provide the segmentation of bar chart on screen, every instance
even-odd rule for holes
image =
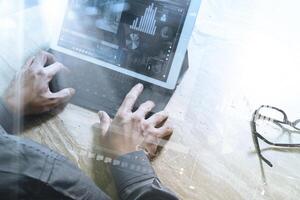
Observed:
[[[155,19],[157,11],[157,7],[156,6],[155,8],[153,3],[147,8],[146,8],[144,16],[138,17],[134,20],[132,25],[130,27],[131,29],[142,32],[147,34],[154,35],[155,35],[157,27],[156,24],[156,19]]]

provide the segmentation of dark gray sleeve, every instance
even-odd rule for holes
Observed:
[[[14,119],[12,118],[14,118],[12,114],[10,112],[5,105],[5,104],[1,98],[0,99],[0,126],[2,126],[6,131],[7,132],[12,133],[13,131],[13,125]]]
[[[35,190],[34,185],[44,185],[43,191],[49,192],[41,192],[33,195],[56,195],[61,195],[67,198],[74,199],[90,199],[88,200],[110,199],[100,189],[75,166],[62,156],[43,146],[28,140],[23,139],[6,134],[6,131],[12,133],[14,117],[9,111],[0,98],[0,172],[2,178],[0,181],[0,197],[1,191],[22,192],[27,195]],[[139,151],[119,157],[114,163],[111,168],[120,197],[123,200],[127,199],[134,200],[152,199],[154,198],[159,199],[172,200],[177,198],[173,193],[163,186],[157,177],[147,157],[143,151]],[[5,190],[7,185],[5,180],[13,180],[10,185],[13,185],[12,190]],[[26,186],[30,186],[29,189],[23,190]],[[19,185],[15,189],[14,185]],[[21,183],[27,183],[22,185]]]
[[[113,161],[111,167],[111,171],[115,181],[116,187],[119,193],[120,200],[146,200],[151,199],[166,200],[176,200],[178,199],[175,194],[161,184],[161,183],[154,171],[149,160],[146,155],[143,151],[137,151],[120,157]]]
[[[0,182],[0,196],[12,196],[16,197],[7,199],[71,199],[106,200],[110,199],[107,195],[100,190],[84,173],[64,157],[53,151],[32,141],[24,139],[11,135],[5,134],[4,130],[0,128],[0,173],[1,177]]]
[[[105,194],[79,169],[63,156],[53,151],[46,147],[29,140],[23,139],[15,136],[9,135],[6,133],[13,131],[13,127],[14,117],[6,107],[3,101],[0,99],[0,172],[1,177],[0,182],[0,196],[14,195],[16,198],[11,199],[19,199],[25,197],[29,199],[72,199],[105,200],[110,198]]]

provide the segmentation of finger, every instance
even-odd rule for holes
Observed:
[[[136,86],[131,89],[131,90],[126,96],[120,108],[119,109],[118,113],[125,112],[131,112],[136,101],[142,92],[143,90],[143,85],[141,84],[137,84]]]
[[[147,155],[150,160],[154,159],[157,155],[157,150],[158,146],[156,145],[147,144],[146,147],[146,149],[148,153],[148,155]]]
[[[31,66],[34,68],[44,68],[42,67],[50,65],[54,63],[55,63],[55,59],[53,55],[47,52],[43,51],[39,53],[35,58]]]
[[[34,56],[33,56],[29,58],[26,62],[24,66],[24,68],[30,67],[32,64],[35,58]]]
[[[157,139],[158,138],[151,135],[148,135],[145,139],[143,143],[145,144],[143,144],[147,150],[148,153],[151,159],[155,157],[156,155],[157,149],[159,144],[159,140]]]
[[[50,107],[45,107],[40,110],[35,113],[46,113],[51,111],[53,109]]]
[[[157,113],[152,116],[147,120],[151,125],[155,126],[155,127],[160,125],[165,122],[168,118],[168,114],[164,111],[160,111],[162,112]]]
[[[75,90],[72,88],[67,88],[65,89],[64,89],[56,93],[50,93],[48,97],[50,99],[56,100],[56,102],[55,107],[65,103],[69,101],[73,96],[75,94]]]
[[[65,68],[66,67],[62,64],[58,62],[55,62],[55,63],[45,68],[45,72],[49,80],[47,81],[51,81],[56,74],[61,70]]]
[[[156,136],[160,138],[162,138],[172,135],[173,131],[173,128],[169,126],[162,126],[164,127],[158,128],[155,132]]]
[[[142,118],[145,118],[148,113],[155,107],[155,103],[151,101],[146,101],[148,102],[143,103],[138,109],[135,113],[135,115],[136,115]]]
[[[107,133],[109,129],[111,123],[111,119],[107,113],[103,111],[100,111],[98,114],[100,121],[100,130],[103,136],[105,136]]]

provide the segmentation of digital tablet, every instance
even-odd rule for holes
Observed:
[[[60,18],[59,28],[56,31],[51,47],[54,50],[73,57],[95,64],[100,67],[104,67],[167,89],[174,89],[176,86],[188,45],[198,13],[201,1],[199,0],[70,0],[66,3],[65,12]]]

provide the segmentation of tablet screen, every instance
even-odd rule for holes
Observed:
[[[166,82],[168,78],[174,57],[190,3],[190,0],[90,0],[71,0],[66,13],[58,42],[58,46],[80,53],[131,71],[153,78],[157,80]]]

